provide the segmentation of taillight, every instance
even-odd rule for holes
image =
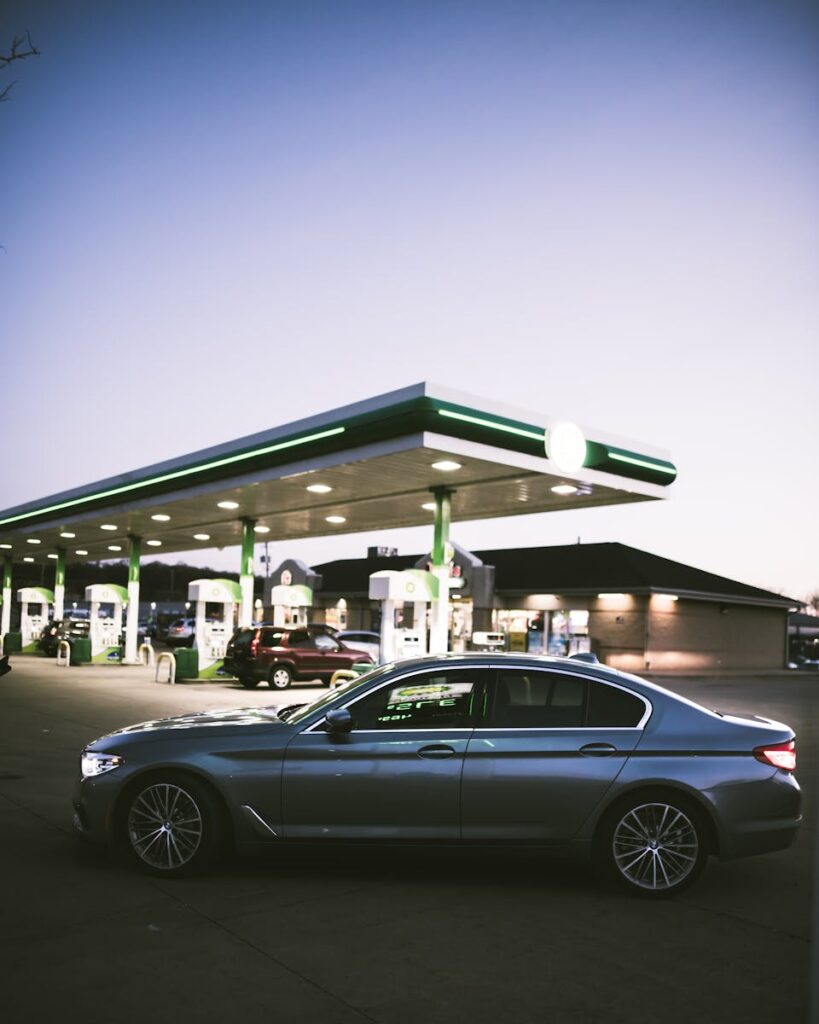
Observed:
[[[250,656],[255,658],[259,644],[259,638],[255,637],[251,642],[250,647]]]
[[[765,745],[755,748],[753,752],[756,759],[762,763],[789,771],[794,771],[796,767],[796,752],[795,741],[791,740],[783,743],[771,745]]]

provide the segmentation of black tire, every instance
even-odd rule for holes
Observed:
[[[225,813],[217,798],[205,783],[189,775],[167,771],[147,776],[129,789],[118,814],[118,843],[129,861],[144,872],[164,878],[184,877],[198,872],[218,859],[225,851],[228,828]]]
[[[259,684],[260,680],[248,677],[239,677],[239,681],[243,687],[248,689],[252,689],[256,688]]]
[[[268,684],[271,689],[282,690],[288,689],[291,685],[293,678],[293,672],[287,665],[275,665],[271,667],[268,676]]]
[[[604,879],[622,890],[644,898],[668,898],[683,890],[693,883],[703,870],[709,854],[709,830],[704,811],[690,798],[672,791],[653,790],[640,792],[616,802],[606,813],[600,823],[595,839],[595,859],[598,870]]]

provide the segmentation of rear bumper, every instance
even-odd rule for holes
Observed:
[[[719,860],[728,860],[787,849],[794,841],[802,821],[800,788],[792,773],[774,769],[769,778],[749,786],[738,785],[727,787],[720,792],[717,806],[720,817]]]

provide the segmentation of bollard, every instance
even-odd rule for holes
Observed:
[[[154,650],[151,644],[147,643],[142,643],[139,648],[137,654],[140,664],[150,667],[154,667],[156,660]],[[143,652],[146,652],[145,657],[143,657]]]
[[[168,675],[166,682],[172,685],[175,684],[175,677],[176,663],[173,655],[169,652],[161,652],[156,661],[155,681],[160,683],[160,671],[163,663],[167,663],[169,668]]]
[[[65,640],[60,640],[57,645],[56,666],[70,667],[71,651],[70,644]]]
[[[353,679],[357,679],[359,674],[355,671],[343,669],[339,669],[334,672],[330,680],[330,689],[334,689]]]

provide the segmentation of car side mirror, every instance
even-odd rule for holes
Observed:
[[[349,733],[353,727],[353,719],[351,713],[346,709],[333,709],[328,711],[325,717],[325,726],[327,731],[333,733]]]

